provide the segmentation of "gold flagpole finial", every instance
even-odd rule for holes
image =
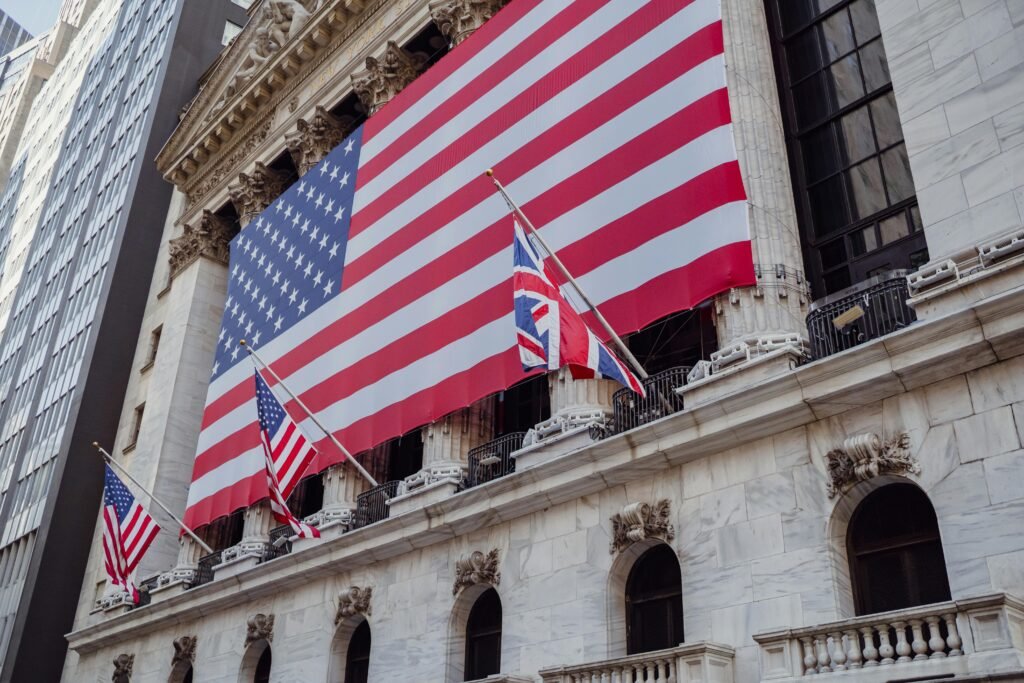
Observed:
[[[239,342],[240,346],[245,347],[247,344],[245,340],[243,339],[242,338]]]
[[[486,171],[486,175],[489,177],[493,177],[494,173],[493,169],[487,169]]]

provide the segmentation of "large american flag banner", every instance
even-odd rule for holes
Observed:
[[[671,312],[687,309],[728,288],[754,284],[745,195],[735,153],[725,79],[720,0],[515,0],[379,111],[241,232],[232,243],[228,297],[198,445],[186,516],[188,525],[201,525],[266,496],[266,483],[251,375],[237,342],[244,337],[354,454],[511,385],[524,377],[517,349],[508,256],[513,237],[507,206],[482,172],[490,166],[617,331],[625,335]],[[312,472],[344,459],[327,439],[320,439]]]
[[[121,588],[130,595],[136,604],[140,598],[133,576],[142,557],[155,538],[160,528],[146,510],[134,497],[109,466],[105,464],[105,477],[102,544],[104,552],[104,565],[110,583]]]

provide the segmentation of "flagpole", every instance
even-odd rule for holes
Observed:
[[[332,442],[346,457],[347,459],[356,469],[373,487],[377,487],[378,483],[340,442],[320,421],[276,373],[243,338],[239,343],[260,365],[268,371],[273,378],[308,416],[313,422]]]
[[[197,536],[195,532],[190,528],[167,507],[140,483],[118,463],[114,460],[110,454],[96,442],[93,442],[93,446],[99,451],[105,462],[114,467],[144,493],[169,516],[195,541],[210,555],[215,551]]]
[[[624,343],[580,286],[521,209],[511,198],[504,187],[494,174],[493,169],[488,169],[485,174],[490,177],[497,189],[512,209],[524,222],[532,235],[540,244],[547,253],[562,275],[575,289],[613,341],[623,356],[633,367],[641,379],[646,379],[649,375]]]

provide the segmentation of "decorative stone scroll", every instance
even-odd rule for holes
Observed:
[[[453,587],[452,594],[457,595],[463,588],[473,585],[480,584],[499,585],[501,576],[499,569],[499,552],[496,547],[486,554],[480,551],[475,551],[457,561],[456,566],[456,575]]]
[[[297,132],[286,134],[286,143],[300,175],[304,175],[342,141],[349,125],[320,106],[316,106],[314,115],[308,121],[300,118],[297,123]]]
[[[366,70],[351,75],[354,92],[367,110],[368,115],[372,115],[416,78],[423,69],[424,60],[418,56],[410,54],[393,41],[388,41],[385,51],[379,58],[366,57]]]
[[[841,447],[828,452],[825,457],[830,479],[827,488],[828,497],[832,498],[859,481],[865,481],[886,473],[895,474],[920,473],[920,466],[910,453],[910,437],[905,432],[886,440],[874,433],[864,433],[847,438]]]
[[[113,660],[114,670],[111,679],[113,683],[129,683],[130,679],[132,675],[135,655],[122,653]]]
[[[234,235],[234,227],[231,222],[214,214],[205,209],[196,228],[186,223],[182,236],[169,241],[169,260],[172,278],[194,261],[202,256],[226,265],[229,260],[229,243]]]
[[[352,586],[348,590],[341,593],[338,599],[338,606],[334,622],[336,626],[346,619],[357,615],[370,616],[372,611],[371,604],[371,600],[373,591],[372,587],[361,588],[356,586]]]
[[[266,615],[258,612],[247,620],[247,630],[245,640],[245,647],[254,642],[265,640],[269,642],[273,640],[273,631],[275,616],[274,614]]]
[[[661,499],[653,505],[641,502],[628,504],[618,513],[611,517],[613,536],[610,546],[610,553],[621,552],[636,542],[651,538],[659,539],[669,542],[675,538],[674,528],[670,521],[671,505],[669,499]]]
[[[290,174],[270,168],[261,162],[256,162],[254,171],[250,174],[242,173],[238,174],[238,184],[229,186],[229,193],[233,204],[240,217],[240,221],[244,226],[254,217],[264,210],[285,191],[292,180]]]
[[[452,47],[456,46],[486,22],[505,4],[506,0],[438,0],[429,4],[429,10],[433,20],[443,35],[448,38]]]
[[[197,640],[197,636],[190,636],[186,635],[178,638],[173,641],[174,653],[172,657],[172,668],[181,663],[194,663]]]

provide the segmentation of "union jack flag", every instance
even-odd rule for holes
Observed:
[[[605,378],[614,380],[644,396],[644,389],[638,378],[606,346],[587,325],[581,316],[563,296],[542,259],[518,222],[514,222],[514,300],[517,340],[521,361],[525,372],[541,367],[552,371],[567,365],[575,379]]]
[[[134,497],[109,466],[105,464],[105,478],[103,520],[104,526],[102,539],[105,569],[111,584],[123,588],[132,598],[134,603],[138,604],[140,597],[134,582],[134,572],[144,554],[153,541],[160,528],[146,510]]]
[[[258,416],[266,466],[266,475],[272,513],[279,523],[290,525],[297,535],[303,538],[320,537],[319,531],[295,517],[287,505],[287,499],[318,452],[313,446],[277,399],[257,369],[255,373],[255,380]]]

